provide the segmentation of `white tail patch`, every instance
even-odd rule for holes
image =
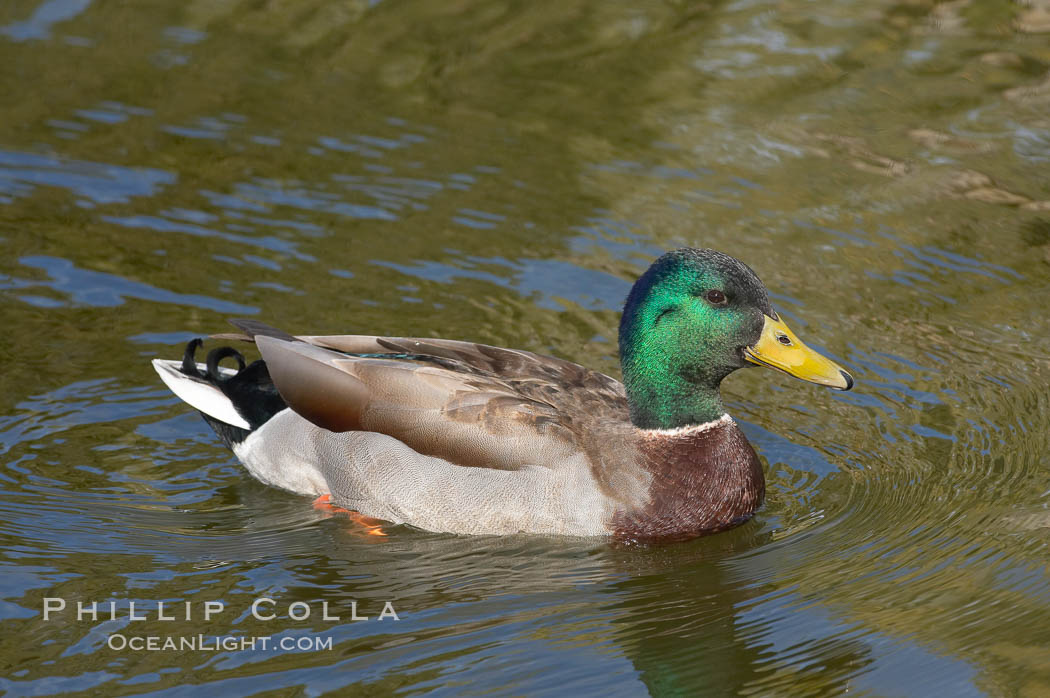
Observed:
[[[152,363],[163,382],[181,399],[198,410],[222,422],[248,430],[251,428],[248,422],[238,413],[230,399],[218,388],[202,380],[185,375],[179,369],[181,361],[154,359]],[[226,375],[233,375],[235,370],[219,367],[220,372]],[[202,364],[197,365],[203,371],[207,368]]]

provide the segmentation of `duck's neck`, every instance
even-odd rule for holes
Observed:
[[[652,362],[627,359],[623,365],[623,374],[632,422],[641,429],[677,429],[710,423],[722,418],[726,413],[718,387],[707,387],[703,379],[708,377],[692,375],[667,362]]]

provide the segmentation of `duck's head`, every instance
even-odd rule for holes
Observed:
[[[709,249],[682,248],[662,255],[638,280],[627,297],[620,326],[619,349],[633,424],[644,429],[673,428],[712,421],[725,413],[717,391],[722,380],[734,370],[755,364],[775,368],[803,380],[848,391],[854,383],[849,374],[832,361],[804,345],[772,308],[765,288],[751,268],[728,255]]]

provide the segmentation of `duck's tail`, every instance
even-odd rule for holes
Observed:
[[[182,361],[155,359],[152,363],[164,383],[180,398],[199,411],[220,437],[231,448],[287,407],[271,380],[264,361],[258,360],[248,366],[240,352],[227,345],[210,351],[204,364],[197,363],[195,359],[196,350],[203,344],[200,338],[188,342]],[[220,366],[219,362],[228,358],[236,359],[237,369]]]

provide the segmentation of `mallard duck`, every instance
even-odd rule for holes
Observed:
[[[254,321],[232,320],[243,333],[214,336],[255,342],[263,358],[248,365],[240,353],[227,345],[211,351],[202,365],[194,359],[201,340],[190,341],[182,361],[154,360],[155,369],[174,393],[197,409],[253,475],[263,482],[376,519],[432,531],[468,534],[532,533],[614,537],[633,540],[684,539],[729,528],[748,520],[762,503],[765,482],[758,456],[723,405],[718,387],[736,369],[761,364],[814,383],[849,391],[854,379],[835,363],[804,345],[771,307],[765,287],[748,265],[715,250],[683,248],[661,255],[635,283],[626,300],[618,333],[623,382],[563,359],[463,341],[349,335],[296,337]],[[218,365],[230,357],[237,361],[237,369]]]

